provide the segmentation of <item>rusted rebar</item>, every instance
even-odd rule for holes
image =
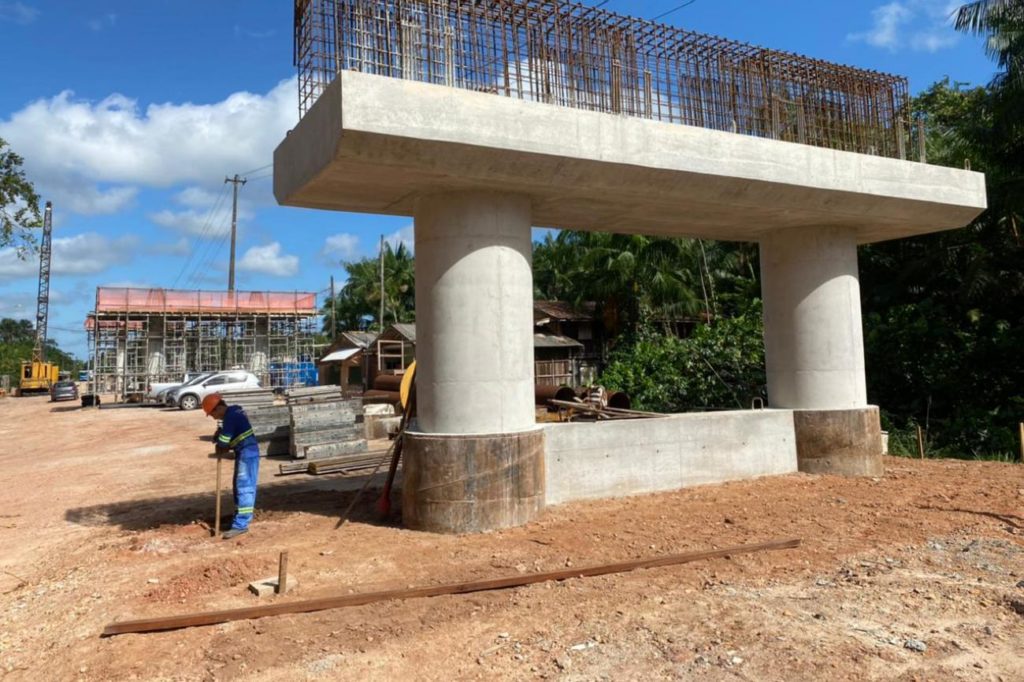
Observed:
[[[302,116],[342,69],[472,90],[562,106],[690,125],[835,149],[896,158],[906,156],[910,131],[908,83],[905,78],[836,64],[704,34],[562,0],[485,0],[471,3],[458,0],[295,0],[295,60],[299,73],[299,109]]]

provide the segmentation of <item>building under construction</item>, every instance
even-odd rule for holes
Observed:
[[[245,369],[255,374],[266,387],[316,384],[313,361],[314,341],[318,327],[316,294],[308,292],[240,292],[120,288],[99,287],[97,291],[95,310],[86,319],[95,391],[127,399],[145,392],[149,383],[180,380],[186,372]]]

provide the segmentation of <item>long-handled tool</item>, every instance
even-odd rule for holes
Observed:
[[[410,388],[404,409],[398,433],[395,438],[394,449],[386,482],[377,504],[378,512],[385,518],[391,516],[391,493],[397,470],[398,465],[401,459],[406,428],[414,413],[416,395],[414,382]]]
[[[217,453],[216,462],[216,481],[215,504],[215,513],[214,538],[220,535],[221,511],[222,470],[222,462],[223,458],[220,453]]]

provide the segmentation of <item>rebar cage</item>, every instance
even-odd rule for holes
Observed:
[[[854,152],[905,159],[910,152],[922,161],[921,128],[912,126],[906,78],[841,65],[686,30],[561,0],[295,0],[294,57],[298,69],[300,117],[305,114],[342,69],[448,86],[586,110],[646,118]]]

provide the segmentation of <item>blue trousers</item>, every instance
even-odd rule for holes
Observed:
[[[260,458],[258,448],[246,448],[236,454],[234,472],[234,483],[233,487],[236,511],[232,525],[232,529],[247,529],[253,517],[256,496]]]

